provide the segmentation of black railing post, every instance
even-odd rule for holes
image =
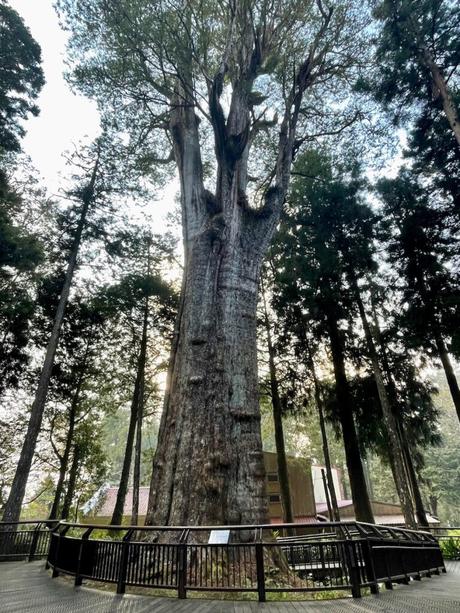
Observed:
[[[65,537],[66,532],[70,529],[70,525],[65,525],[62,531],[59,531],[60,523],[56,529],[56,533],[58,537],[55,554],[55,560],[53,566],[52,578],[59,576],[59,570],[55,567],[59,561],[59,553],[61,541],[61,537]]]
[[[85,549],[85,545],[89,538],[89,537],[93,530],[93,528],[89,528],[82,536],[81,539],[78,556],[77,565],[74,584],[76,587],[82,585],[81,567]]]
[[[357,565],[356,555],[353,541],[349,540],[345,543],[346,554],[352,594],[353,598],[361,598],[361,586],[359,572]]]
[[[401,547],[399,551],[400,556],[401,568],[404,575],[404,579],[402,580],[405,585],[409,584],[409,577],[406,570],[405,557],[405,550]],[[404,548],[404,543],[403,546]]]
[[[126,580],[127,570],[129,558],[130,540],[133,532],[133,530],[129,530],[123,538],[121,545],[122,550],[121,551],[120,562],[118,572],[117,590],[117,594],[124,594],[126,586]]]
[[[184,543],[180,543],[178,546],[178,573],[177,577],[178,593],[178,599],[186,599],[186,579],[187,557],[187,545]]]
[[[266,600],[265,580],[264,559],[264,552],[263,537],[262,530],[260,530],[258,542],[256,542],[255,547],[256,569],[258,598],[259,602],[265,602]]]
[[[365,548],[363,548],[364,559],[365,563],[366,576],[367,580],[371,583],[370,590],[372,594],[379,594],[379,588],[376,576],[373,558],[373,553],[371,543],[367,537],[365,543]]]
[[[38,522],[33,532],[32,539],[31,543],[28,557],[28,561],[31,562],[33,559],[35,555],[37,547],[38,540],[40,532],[40,528],[41,524],[39,523]]]

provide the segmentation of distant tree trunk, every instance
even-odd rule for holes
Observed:
[[[139,494],[141,466],[142,442],[142,428],[144,408],[145,372],[146,355],[147,351],[148,329],[149,303],[148,295],[146,296],[144,309],[143,324],[140,355],[138,368],[140,369],[139,376],[139,388],[137,404],[136,438],[134,459],[133,480],[132,513],[131,524],[137,526],[139,517]]]
[[[353,413],[351,396],[346,375],[345,364],[342,340],[335,317],[327,310],[326,314],[336,385],[336,393],[340,420],[344,444],[346,460],[353,502],[357,521],[375,523],[371,504],[366,483]]]
[[[59,508],[64,486],[65,477],[68,466],[73,440],[78,405],[81,390],[86,370],[88,354],[91,341],[92,340],[88,339],[80,371],[69,412],[69,423],[63,455],[59,459],[59,465],[60,465],[58,481],[56,487],[55,494],[49,516],[51,520],[59,517]]]
[[[441,334],[436,334],[435,341],[445,374],[459,421],[460,421],[460,391],[456,376],[443,338],[442,338]]]
[[[282,405],[279,392],[279,385],[275,361],[275,349],[272,342],[270,323],[266,301],[265,293],[262,285],[263,300],[264,308],[264,318],[267,337],[267,344],[269,360],[270,385],[273,416],[277,457],[278,476],[284,517],[283,518],[286,523],[294,523],[294,518],[290,490],[288,466],[286,455],[282,414]]]
[[[23,501],[28,478],[43,417],[44,409],[61,328],[73,278],[79,249],[88,211],[93,199],[99,161],[97,160],[88,186],[82,198],[82,206],[78,223],[72,244],[66,274],[53,324],[52,330],[39,380],[34,402],[32,406],[27,430],[8,499],[4,509],[3,521],[18,521],[20,516]]]
[[[307,352],[308,367],[312,376],[314,382],[315,396],[315,402],[318,413],[322,443],[323,454],[326,470],[327,485],[330,493],[332,512],[332,518],[335,521],[340,521],[340,516],[333,476],[327,435],[324,415],[323,400],[320,385],[316,373],[313,356],[306,336],[305,334],[303,339],[306,346]]]
[[[433,516],[438,517],[438,497],[434,495],[430,495],[429,497],[430,505],[431,512]]]
[[[63,491],[66,472],[68,468],[68,464],[73,443],[73,437],[75,424],[76,410],[78,401],[76,393],[74,396],[69,414],[69,426],[66,439],[66,442],[63,454],[59,461],[59,475],[52,506],[50,511],[49,518],[51,519],[55,519],[59,517],[59,507]]]
[[[374,300],[372,298],[373,327],[376,340],[381,349],[382,360],[382,364],[385,375],[388,382],[389,397],[391,402],[391,408],[397,424],[397,431],[403,453],[406,472],[409,482],[412,495],[414,501],[415,511],[418,523],[423,526],[428,526],[428,523],[417,477],[412,460],[412,453],[409,445],[407,439],[405,427],[398,406],[398,396],[395,384],[388,360],[386,347],[383,341],[380,329]]]
[[[123,512],[128,488],[129,478],[133,452],[135,433],[139,415],[140,396],[143,390],[143,384],[146,360],[147,336],[147,329],[146,320],[144,314],[144,323],[137,365],[136,377],[131,405],[130,419],[123,462],[122,471],[115,505],[110,524],[113,525],[121,525],[123,516]]]
[[[429,525],[420,489],[418,476],[417,475],[412,458],[412,454],[403,424],[400,424],[400,434],[403,447],[407,471],[409,478],[413,495],[418,523],[424,527],[428,527]]]
[[[398,434],[398,426],[391,408],[374,340],[367,316],[356,279],[352,276],[351,281],[354,293],[365,335],[369,357],[372,365],[373,374],[377,389],[389,443],[391,455],[394,467],[394,473],[395,483],[406,525],[412,528],[416,528],[416,522],[412,505],[410,492],[407,481],[405,469],[404,455],[401,448],[400,440]]]
[[[62,510],[61,515],[61,519],[66,520],[68,519],[70,512],[71,505],[74,498],[78,473],[80,465],[81,454],[81,450],[78,444],[75,444],[74,447],[72,463],[70,468],[68,481],[66,493],[64,498]]]
[[[424,46],[421,55],[422,61],[430,72],[435,90],[438,94],[441,100],[444,112],[456,139],[458,147],[460,147],[460,122],[457,109],[447,86],[447,84],[443,74],[440,68],[435,61],[432,54],[426,46]]]

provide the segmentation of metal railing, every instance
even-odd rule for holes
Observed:
[[[51,538],[51,530],[60,523],[56,520],[30,520],[32,521],[8,522],[0,522],[0,561],[10,561],[28,559],[29,561],[36,559],[47,557]]]
[[[75,576],[76,586],[86,579],[116,584],[118,593],[123,593],[128,586],[176,590],[180,598],[185,598],[188,591],[255,592],[261,602],[265,600],[267,592],[322,591],[350,590],[354,597],[360,597],[362,588],[369,588],[375,594],[382,583],[390,590],[394,581],[404,583],[445,570],[438,540],[449,536],[445,529],[437,528],[437,534],[354,522],[252,526],[166,527],[109,526],[67,523],[54,520],[0,523],[0,561],[47,557],[47,565],[52,567],[54,577],[61,573]],[[209,534],[216,530],[229,536],[228,542],[209,543]]]
[[[52,530],[47,563],[53,568],[53,577],[61,573],[75,576],[75,585],[80,585],[84,579],[116,584],[118,593],[123,593],[128,586],[176,590],[179,598],[185,598],[188,591],[253,592],[264,602],[267,592],[322,591],[349,590],[354,597],[360,597],[362,588],[369,588],[375,594],[382,582],[391,590],[393,582],[407,582],[445,570],[439,544],[430,533],[370,525],[356,522],[335,523],[248,526],[170,527],[104,526],[61,522]],[[216,530],[229,531],[229,541],[224,543],[208,543],[210,532]]]

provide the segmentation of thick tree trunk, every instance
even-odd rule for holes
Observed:
[[[61,515],[61,520],[67,520],[69,516],[70,511],[73,499],[74,499],[77,480],[78,472],[80,466],[81,452],[80,447],[75,443],[74,448],[72,463],[69,473],[69,476],[66,493],[64,498],[62,510]]]
[[[121,525],[123,516],[123,512],[128,488],[130,470],[131,466],[136,428],[139,417],[139,413],[144,403],[140,401],[143,394],[145,365],[146,363],[148,304],[147,302],[147,307],[144,311],[143,329],[137,365],[136,377],[131,405],[130,419],[129,424],[121,476],[115,505],[110,524],[113,525]]]
[[[284,519],[285,523],[293,523],[294,519],[290,491],[289,475],[286,455],[282,414],[282,405],[279,390],[279,385],[275,361],[275,350],[272,342],[270,324],[267,307],[265,293],[262,287],[264,310],[264,316],[267,339],[267,344],[269,360],[270,385],[273,414],[277,459],[278,475]]]
[[[327,311],[327,320],[336,385],[336,392],[347,466],[349,477],[352,497],[357,521],[375,523],[371,504],[366,483],[353,414],[352,401],[347,380],[342,342],[336,319]]]
[[[82,207],[71,249],[65,278],[54,320],[52,330],[39,380],[34,402],[32,406],[27,430],[8,499],[4,509],[3,521],[18,521],[20,514],[28,478],[42,421],[54,360],[66,307],[68,301],[83,231],[85,225],[87,214],[93,198],[98,166],[98,160],[94,166],[93,173],[88,188],[82,201]]]
[[[184,299],[168,403],[164,409],[155,459],[149,503],[148,524],[251,524],[265,521],[267,508],[257,389],[256,314],[259,261],[239,235],[230,242],[216,243],[211,233],[206,232],[194,245],[187,268]]]
[[[394,467],[394,473],[395,483],[406,525],[412,528],[416,528],[416,522],[412,505],[411,497],[405,471],[404,455],[401,448],[400,440],[398,434],[398,426],[391,408],[374,340],[357,283],[355,279],[351,279],[365,335],[369,356],[371,361],[374,378],[377,389],[389,443],[391,455]]]
[[[460,422],[460,391],[456,376],[443,338],[440,334],[437,334],[435,340],[439,356],[441,360],[452,398],[457,414],[459,420]]]

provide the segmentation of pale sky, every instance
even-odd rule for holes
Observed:
[[[99,132],[99,115],[95,103],[80,95],[73,94],[63,77],[67,34],[60,29],[58,19],[52,5],[52,0],[9,0],[9,4],[20,14],[36,41],[40,44],[42,51],[43,67],[46,83],[37,101],[40,111],[39,117],[30,117],[24,125],[27,132],[22,142],[23,149],[31,158],[35,166],[43,177],[46,187],[52,192],[56,192],[59,185],[59,172],[65,172],[65,162],[61,155],[83,139],[90,142]]]
[[[66,164],[63,155],[66,151],[71,151],[80,142],[90,142],[99,134],[99,114],[95,102],[73,92],[64,79],[67,35],[60,27],[58,18],[53,6],[53,0],[9,0],[9,5],[18,12],[42,49],[42,67],[44,71],[46,82],[37,101],[41,113],[36,117],[31,116],[24,124],[26,135],[22,141],[22,149],[30,158],[42,177],[44,185],[50,193],[57,193],[62,184],[61,176],[66,176]],[[160,232],[165,228],[164,217],[174,206],[174,197],[178,187],[177,181],[172,181],[163,191],[160,198],[153,203],[150,211],[154,224],[154,231]]]

